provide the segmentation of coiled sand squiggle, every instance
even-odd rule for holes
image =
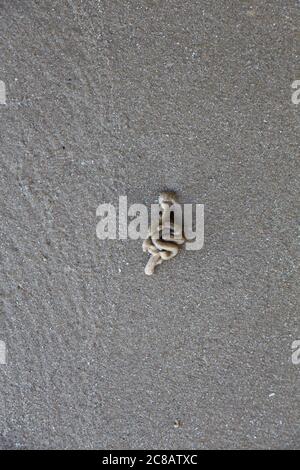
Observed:
[[[185,240],[183,231],[182,222],[179,224],[174,221],[174,216],[172,208],[177,203],[175,193],[163,192],[159,198],[159,204],[161,208],[161,214],[157,223],[149,228],[148,238],[143,243],[143,251],[149,253],[150,257],[145,269],[145,274],[150,275],[154,274],[155,267],[165,261],[175,257],[178,253],[180,246],[184,244]]]

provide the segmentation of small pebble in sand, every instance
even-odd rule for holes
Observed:
[[[177,419],[174,421],[174,428],[178,428],[182,427],[182,423],[181,420]]]

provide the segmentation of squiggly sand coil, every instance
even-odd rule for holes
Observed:
[[[143,243],[143,251],[149,253],[150,257],[145,269],[145,274],[150,275],[154,274],[155,267],[163,262],[176,256],[179,250],[179,247],[184,244],[185,240],[182,224],[182,219],[178,222],[174,216],[174,209],[177,203],[176,197],[174,193],[166,192],[162,192],[159,198],[159,204],[161,209],[158,221],[150,226],[147,239]]]

